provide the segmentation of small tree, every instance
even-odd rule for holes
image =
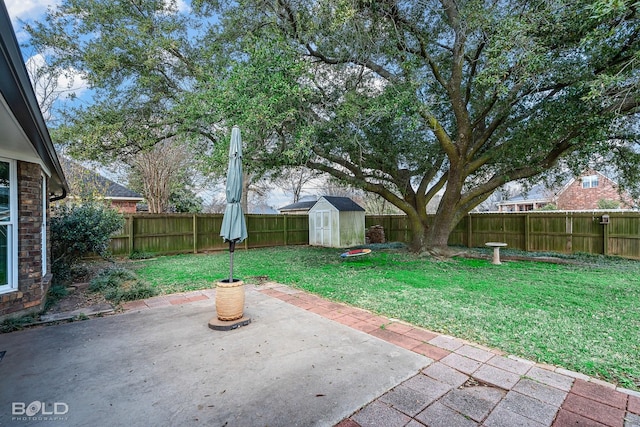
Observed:
[[[620,207],[620,202],[616,200],[608,199],[602,199],[598,200],[597,205],[598,209],[619,209]]]
[[[80,205],[62,205],[58,207],[51,218],[50,225],[52,248],[52,271],[56,284],[70,281],[72,266],[87,254],[94,253],[106,258],[108,252],[110,236],[124,225],[123,217],[115,210],[99,203],[92,202]]]
[[[557,205],[552,203],[549,203],[539,208],[535,209],[537,211],[550,211],[557,210]]]

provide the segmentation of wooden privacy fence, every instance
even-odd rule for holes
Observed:
[[[498,241],[507,243],[509,248],[531,251],[570,253],[580,252],[620,256],[628,258],[640,259],[640,213],[624,211],[594,212],[473,213],[468,215],[456,226],[449,239],[449,244],[471,247],[483,247],[486,242]],[[222,250],[228,248],[219,235],[223,214],[136,214],[126,216],[125,225],[121,233],[111,238],[111,250],[114,255],[128,255],[134,252],[165,254]],[[248,214],[246,218],[249,237],[241,246],[248,248],[308,244],[309,224],[308,215],[258,215]],[[406,217],[401,215],[366,216],[364,226],[383,225],[387,241],[410,242],[412,234]],[[608,223],[603,223],[603,215],[608,215]]]
[[[219,234],[223,218],[223,214],[137,214],[125,216],[125,224],[121,232],[113,236],[110,245],[113,255],[128,255],[135,252],[161,254],[168,254],[192,252],[194,253],[227,249],[229,243],[224,243]],[[245,215],[249,237],[239,247],[251,248],[288,245],[308,244],[308,216],[274,215],[250,215]]]
[[[570,253],[582,252],[586,253],[618,256],[627,258],[640,259],[640,212],[621,211],[565,212],[545,212],[497,213],[470,213],[455,228],[449,238],[448,244],[470,247],[483,247],[486,242],[496,241],[507,243],[509,248],[527,251]],[[410,241],[411,232],[405,216],[376,216],[366,218],[366,227],[378,224],[383,226],[388,241]],[[603,221],[603,216],[608,216],[608,222]]]

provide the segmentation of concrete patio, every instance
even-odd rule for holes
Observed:
[[[626,427],[640,426],[640,394],[566,370],[504,355],[500,352],[432,332],[276,284],[257,287],[247,286],[247,313],[253,319],[250,325],[226,332],[210,330],[206,324],[214,314],[214,290],[198,291],[127,303],[123,314],[0,335],[0,374],[2,378],[0,393],[0,425],[41,425],[52,426],[111,425],[342,426],[566,426],[570,425]]]

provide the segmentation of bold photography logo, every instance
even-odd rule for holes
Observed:
[[[61,417],[69,412],[69,405],[63,402],[57,402],[49,403],[41,401],[34,401],[28,404],[24,402],[12,402],[12,413],[14,420],[18,420],[22,419],[27,420],[35,418],[39,420],[55,419],[57,420],[61,419]]]

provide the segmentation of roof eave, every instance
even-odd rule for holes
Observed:
[[[51,188],[54,193],[61,193],[56,198],[64,197],[68,192],[69,188],[56,153],[30,81],[8,12],[3,1],[0,8],[0,73],[3,77],[0,81],[0,90],[14,116],[45,165],[51,172]]]

